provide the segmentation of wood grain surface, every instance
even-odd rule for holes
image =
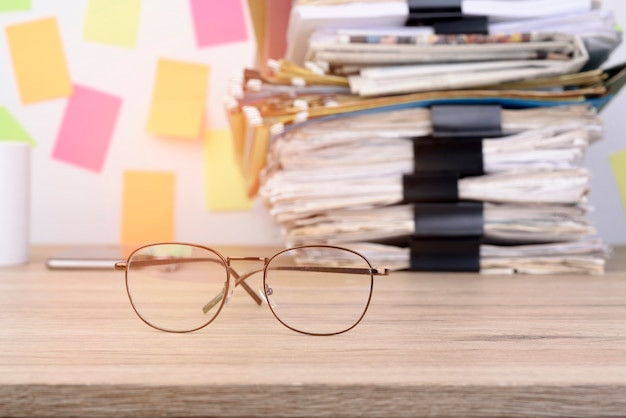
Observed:
[[[372,302],[363,322],[346,334],[330,337],[316,337],[297,334],[279,324],[266,305],[258,307],[240,288],[214,323],[192,334],[170,334],[150,329],[134,315],[125,292],[123,271],[47,271],[43,261],[59,247],[35,247],[29,265],[0,269],[0,416],[91,416],[95,417],[214,416],[487,416],[626,416],[626,249],[617,248],[604,276],[484,276],[473,274],[394,273],[390,276],[376,278]],[[219,248],[227,255],[265,256],[274,253],[270,248]],[[261,278],[252,278],[250,284],[256,288]]]

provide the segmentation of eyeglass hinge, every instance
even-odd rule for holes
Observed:
[[[114,269],[117,270],[126,270],[127,268],[127,262],[125,261],[119,261],[121,262],[116,262],[114,265]]]

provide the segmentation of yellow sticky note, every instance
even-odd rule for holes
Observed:
[[[68,96],[72,94],[72,85],[56,20],[55,18],[47,18],[38,20],[6,26],[5,30],[21,102],[25,104]]]
[[[624,150],[619,152],[615,153],[610,156],[610,163],[617,183],[619,192],[625,209],[626,209],[626,150]]]
[[[207,206],[210,211],[234,211],[249,210],[253,205],[254,201],[248,197],[240,168],[236,162],[232,136],[229,129],[211,130],[206,133],[204,143],[205,181]]]
[[[141,0],[88,0],[86,16],[83,33],[83,38],[88,41],[109,44],[131,48],[135,46],[141,9]]]
[[[123,186],[121,228],[121,244],[126,245],[138,245],[159,242],[169,242],[174,240],[175,174],[171,172],[147,171],[125,171],[123,178]]]
[[[208,90],[209,69],[207,65],[185,62],[161,58],[158,62],[147,127],[147,131],[155,135],[178,138],[200,139],[202,130]]]

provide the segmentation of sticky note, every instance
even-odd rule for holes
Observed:
[[[610,162],[617,184],[620,195],[625,209],[626,209],[626,150],[624,150],[619,152],[615,153],[610,156]]]
[[[0,141],[15,141],[26,142],[34,146],[35,142],[32,137],[22,126],[9,112],[6,108],[0,106]]]
[[[56,139],[52,154],[52,158],[96,172],[100,172],[103,167],[116,123],[122,100],[117,97],[83,86],[75,85],[72,97],[68,100]]]
[[[206,65],[167,59],[160,59],[157,64],[157,68],[147,126],[147,132],[157,135],[168,137],[194,139],[200,139],[203,125],[208,91],[209,67]]]
[[[87,6],[86,16],[84,25],[83,38],[88,41],[113,45],[131,48],[135,46],[138,29],[141,10],[141,0],[89,0]]]
[[[175,176],[174,172],[156,171],[126,171],[123,175],[123,188],[121,222],[121,245],[136,245],[160,242],[170,242],[174,240]]]
[[[29,10],[31,7],[31,0],[0,0],[0,12],[15,11],[20,11]]]
[[[25,104],[69,96],[72,92],[72,86],[56,19],[52,17],[23,23],[10,25],[5,28],[8,44],[21,102]]]
[[[242,0],[190,0],[190,4],[197,45],[199,47],[212,46],[229,43],[246,41],[248,37]]]
[[[229,129],[211,130],[206,133],[204,140],[204,158],[206,201],[207,206],[210,211],[234,211],[249,210],[253,205],[254,201],[248,197],[242,173],[240,168],[236,161],[232,135]]]

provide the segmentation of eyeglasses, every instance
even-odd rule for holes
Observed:
[[[133,251],[126,261],[115,263],[115,269],[126,271],[126,288],[132,307],[141,320],[155,329],[177,333],[192,332],[205,327],[215,319],[227,303],[235,287],[241,285],[258,305],[266,302],[274,316],[284,325],[294,331],[310,335],[336,335],[352,329],[362,320],[369,306],[372,294],[374,276],[390,274],[388,269],[374,268],[364,256],[350,249],[328,245],[304,245],[283,250],[270,257],[226,257],[211,248],[189,243],[160,243],[141,247]],[[239,275],[231,265],[232,261],[256,261],[264,266]],[[262,287],[257,294],[245,280],[257,273],[263,273]]]

